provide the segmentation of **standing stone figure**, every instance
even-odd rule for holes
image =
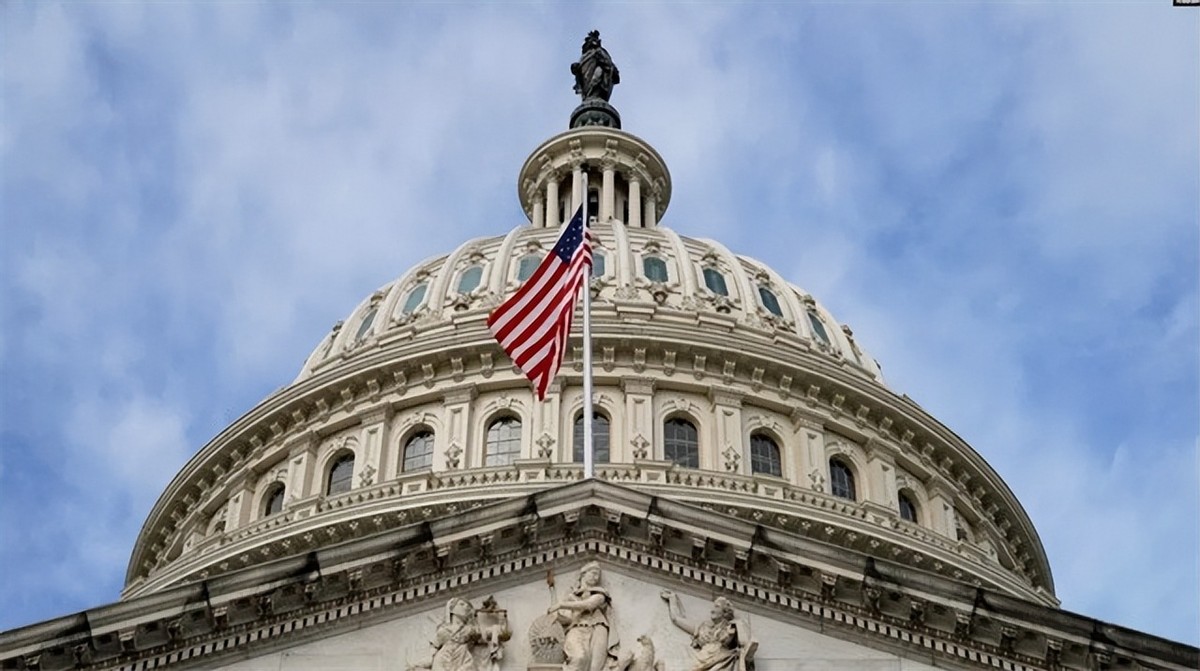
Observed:
[[[692,644],[696,661],[691,671],[752,671],[754,667],[754,656],[759,643],[750,639],[748,625],[743,621],[736,619],[734,611],[729,601],[722,596],[714,600],[709,619],[695,624],[690,624],[683,619],[682,609],[678,596],[669,591],[663,591],[660,596],[667,602],[670,619],[678,627],[692,636]]]
[[[476,661],[474,648],[486,645],[487,668],[495,670],[502,653],[500,647],[509,634],[503,611],[496,608],[494,600],[489,599],[485,606],[485,612],[489,618],[487,625],[481,628],[475,607],[465,599],[454,597],[446,603],[443,621],[437,625],[434,638],[430,643],[433,649],[432,657],[408,666],[409,671],[421,670],[436,671],[480,671],[480,666]]]
[[[581,569],[576,585],[568,597],[548,609],[548,613],[555,613],[564,629],[563,651],[565,656],[564,671],[602,671],[608,659],[611,599],[606,589],[601,586],[601,571],[598,563],[590,562]]]
[[[583,101],[597,98],[608,103],[614,86],[619,83],[619,72],[608,53],[601,45],[601,40],[598,31],[593,30],[585,38],[581,49],[582,53],[579,61],[571,65],[571,71],[575,78],[574,91],[582,96]]]

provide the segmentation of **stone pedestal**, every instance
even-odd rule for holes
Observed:
[[[620,116],[616,109],[605,101],[596,98],[586,100],[572,112],[570,120],[570,129],[591,126],[599,126],[617,129],[621,128]]]

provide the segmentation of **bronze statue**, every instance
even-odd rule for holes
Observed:
[[[619,72],[607,51],[602,47],[599,32],[592,30],[585,38],[581,49],[582,53],[579,61],[571,65],[571,71],[575,78],[574,91],[579,94],[585,102],[591,99],[598,99],[608,102],[614,86],[619,83]]]

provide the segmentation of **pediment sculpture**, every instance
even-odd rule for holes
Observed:
[[[753,671],[758,642],[751,638],[748,623],[744,620],[737,618],[731,603],[724,596],[714,599],[708,619],[694,623],[685,620],[679,597],[670,591],[662,591],[661,596],[667,604],[669,616],[673,624],[690,635],[695,661],[691,671]]]
[[[431,656],[408,666],[408,671],[497,671],[503,655],[503,645],[511,636],[506,611],[497,607],[495,600],[489,597],[478,610],[466,599],[455,597],[446,602],[443,620],[438,623],[431,643]]]

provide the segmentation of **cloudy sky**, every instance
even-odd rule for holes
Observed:
[[[623,76],[613,98],[629,130],[655,144],[673,170],[674,194],[665,222],[684,235],[713,238],[768,263],[823,301],[882,363],[891,388],[910,396],[975,446],[1009,483],[1041,532],[1065,609],[1175,639],[1199,641],[1198,300],[1200,233],[1200,14],[1159,1],[1124,4],[873,4],[642,6],[302,4],[3,4],[2,240],[0,251],[0,631],[116,600],[137,531],[161,489],[192,453],[266,395],[291,381],[309,352],[362,298],[415,263],[476,236],[502,234],[522,221],[514,179],[529,150],[565,127],[574,99],[568,69],[587,30],[598,27]]]

